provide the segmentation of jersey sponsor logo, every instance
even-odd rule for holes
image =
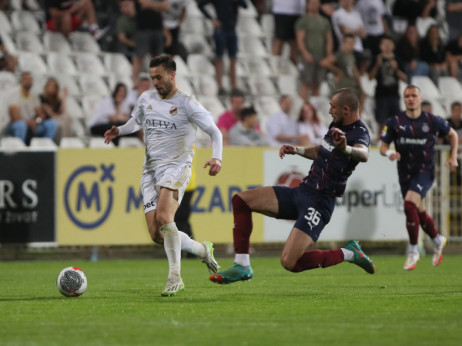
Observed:
[[[367,146],[369,146],[369,142],[363,139],[360,138],[357,140]]]
[[[424,187],[419,184],[416,185],[419,190],[422,191],[423,188]]]
[[[149,202],[145,204],[144,205],[144,209],[150,208],[151,207],[155,207],[156,205],[155,201],[150,201],[152,202]]]
[[[421,145],[425,145],[427,141],[427,139],[409,138],[403,137],[399,139],[400,144]]]
[[[422,126],[422,131],[426,133],[429,132],[429,125],[426,123],[425,122]]]
[[[178,114],[178,108],[176,106],[172,106],[170,109],[170,115],[174,116]]]
[[[148,110],[152,110],[152,106],[150,104],[147,108]]]
[[[175,123],[163,120],[150,119],[146,119],[146,126],[148,127],[157,128],[170,129],[170,130],[174,129],[176,130],[177,128]]]
[[[335,147],[334,146],[329,144],[326,140],[323,140],[321,144],[322,147],[330,152],[332,152],[333,151]]]

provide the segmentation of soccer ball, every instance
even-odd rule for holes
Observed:
[[[60,272],[57,278],[57,288],[61,294],[67,297],[74,297],[82,295],[86,291],[87,285],[87,279],[84,273],[80,268],[74,267],[67,267]]]

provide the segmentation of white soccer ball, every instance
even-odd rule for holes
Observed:
[[[87,285],[87,279],[84,273],[80,268],[74,267],[67,267],[60,272],[57,278],[57,288],[61,294],[67,297],[74,297],[82,295],[86,291]]]

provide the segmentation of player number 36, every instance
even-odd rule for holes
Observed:
[[[307,209],[307,214],[305,215],[305,219],[307,220],[309,224],[314,225],[318,225],[320,221],[321,215],[318,211],[311,207]]]

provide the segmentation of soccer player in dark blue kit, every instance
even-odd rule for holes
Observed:
[[[321,145],[303,148],[290,145],[283,145],[278,152],[281,158],[288,154],[292,155],[297,154],[308,159],[314,160],[308,175],[298,187],[293,188],[277,186],[258,188],[241,192],[233,196],[232,201],[234,220],[233,237],[234,235],[235,262],[232,267],[210,276],[211,281],[221,284],[227,284],[241,280],[248,280],[253,277],[249,254],[250,237],[252,230],[252,212],[256,212],[272,217],[296,221],[286,242],[281,257],[281,265],[292,273],[322,267],[328,267],[346,261],[356,264],[372,275],[375,271],[375,266],[356,241],[351,241],[343,248],[332,250],[307,250],[314,246],[325,225],[329,222],[335,206],[335,199],[343,194],[348,178],[359,162],[366,162],[368,158],[368,149],[370,141],[369,131],[359,117],[359,102],[357,97],[350,89],[340,89],[333,94],[330,103],[330,111],[333,121]]]
[[[435,245],[432,263],[436,266],[440,265],[443,255],[443,250],[446,244],[446,238],[438,233],[433,220],[426,211],[424,199],[434,180],[434,147],[438,136],[446,136],[451,148],[450,157],[447,162],[453,172],[457,166],[457,157],[458,135],[444,118],[422,111],[421,106],[423,100],[419,88],[413,85],[408,85],[404,91],[405,112],[401,112],[387,120],[381,139],[380,153],[392,161],[396,160],[401,191],[404,201],[404,210],[406,217],[406,225],[409,236],[408,256],[404,266],[404,270],[411,270],[415,268],[420,257],[417,244],[420,226],[432,239]],[[393,141],[396,151],[390,149],[390,145]]]

